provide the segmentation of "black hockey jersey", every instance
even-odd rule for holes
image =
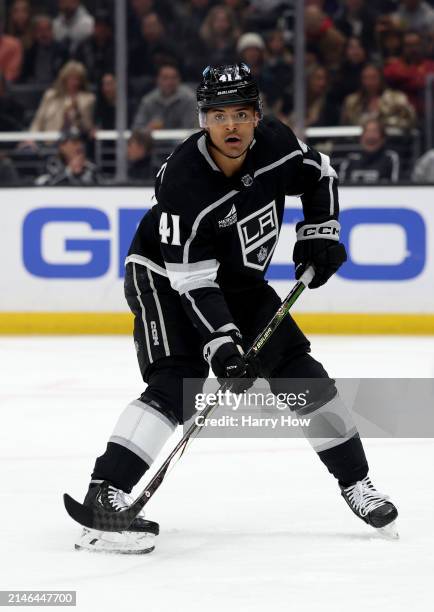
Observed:
[[[346,160],[341,164],[339,178],[343,182],[370,184],[383,183],[396,183],[399,179],[399,157],[396,151],[383,148],[373,153],[362,152],[350,154]]]
[[[317,222],[338,218],[337,176],[327,157],[298,140],[290,129],[276,119],[266,118],[259,123],[242,168],[235,176],[227,177],[220,170],[208,152],[206,131],[195,134],[179,145],[158,172],[155,189],[155,203],[139,224],[126,261],[139,263],[168,278],[173,289],[178,292],[188,315],[205,339],[214,331],[226,331],[235,327],[224,297],[226,292],[237,292],[263,284],[265,275],[277,243],[282,222],[286,195],[301,195],[305,221]]]

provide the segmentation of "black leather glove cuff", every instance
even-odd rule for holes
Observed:
[[[243,354],[242,343],[242,337],[239,331],[234,329],[227,332],[216,332],[212,334],[202,348],[204,358],[212,368],[213,367],[212,363],[218,353],[219,362],[220,361],[235,355],[240,356]]]
[[[314,278],[309,285],[311,289],[319,287],[326,283],[329,278],[334,274],[347,259],[346,251],[344,245],[339,242],[339,234],[340,224],[335,220],[331,220],[315,224],[297,223],[297,241],[294,247],[293,256],[293,260],[295,264],[295,273],[296,279],[299,279],[309,265],[313,265],[315,270],[315,274]]]

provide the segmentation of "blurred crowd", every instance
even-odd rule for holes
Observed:
[[[339,160],[341,181],[357,183],[394,182],[401,180],[433,181],[429,152],[413,166],[400,169],[400,151],[393,148],[389,133],[397,134],[408,147],[408,135],[419,130],[422,149],[427,78],[434,73],[434,0],[305,0],[306,66],[306,127],[362,126],[362,134],[355,150]],[[116,111],[116,86],[113,0],[39,0],[12,0],[7,3],[7,16],[0,24],[0,132],[62,132],[56,144],[28,139],[18,144],[14,153],[0,141],[0,184],[19,182],[25,164],[14,164],[14,160],[37,158],[44,167],[37,178],[28,173],[26,179],[37,184],[88,185],[104,182],[103,172],[95,164],[95,130],[114,130]],[[293,79],[293,9],[291,0],[128,0],[128,122],[132,132],[128,145],[128,175],[131,182],[150,180],[154,175],[152,130],[165,129],[189,129],[198,127],[194,89],[206,64],[246,61],[260,86],[265,112],[274,114],[289,125],[295,125]]]

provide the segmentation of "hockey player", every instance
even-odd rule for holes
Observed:
[[[210,366],[216,377],[236,379],[238,393],[246,389],[258,374],[268,379],[273,393],[282,392],[287,379],[313,378],[324,380],[309,405],[309,415],[333,414],[342,429],[333,436],[327,428],[321,431],[321,419],[311,444],[322,462],[337,480],[344,498],[354,513],[371,526],[381,530],[394,521],[398,512],[388,498],[376,490],[368,477],[368,466],[360,437],[327,372],[310,354],[310,343],[290,316],[286,317],[264,348],[257,364],[246,363],[242,349],[247,348],[280,306],[279,296],[263,279],[276,246],[283,218],[285,195],[301,195],[304,221],[297,225],[297,238],[293,255],[298,279],[309,263],[316,269],[310,288],[322,287],[346,259],[345,248],[339,241],[337,177],[327,158],[297,139],[291,130],[276,119],[263,118],[258,88],[245,64],[205,68],[197,94],[200,126],[204,129],[180,144],[159,171],[155,187],[155,204],[139,224],[126,261],[125,294],[135,318],[134,337],[141,374],[148,388],[122,412],[103,455],[97,458],[84,504],[98,504],[115,513],[132,503],[128,495],[140,480],[178,424],[183,423],[191,414],[183,414],[183,378],[205,379]],[[76,547],[127,552],[151,552],[159,525],[139,515],[125,533],[111,533],[85,529]]]

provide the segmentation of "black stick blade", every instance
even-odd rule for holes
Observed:
[[[117,512],[108,511],[101,507],[96,506],[92,508],[79,503],[67,494],[64,494],[64,504],[67,511],[71,518],[85,527],[102,531],[115,532],[125,531],[136,517],[147,501],[147,496],[144,495],[137,499],[128,509]]]
[[[90,528],[94,528],[93,509],[78,502],[72,498],[72,497],[65,493],[63,497],[65,508],[70,517],[77,522],[86,527]]]

